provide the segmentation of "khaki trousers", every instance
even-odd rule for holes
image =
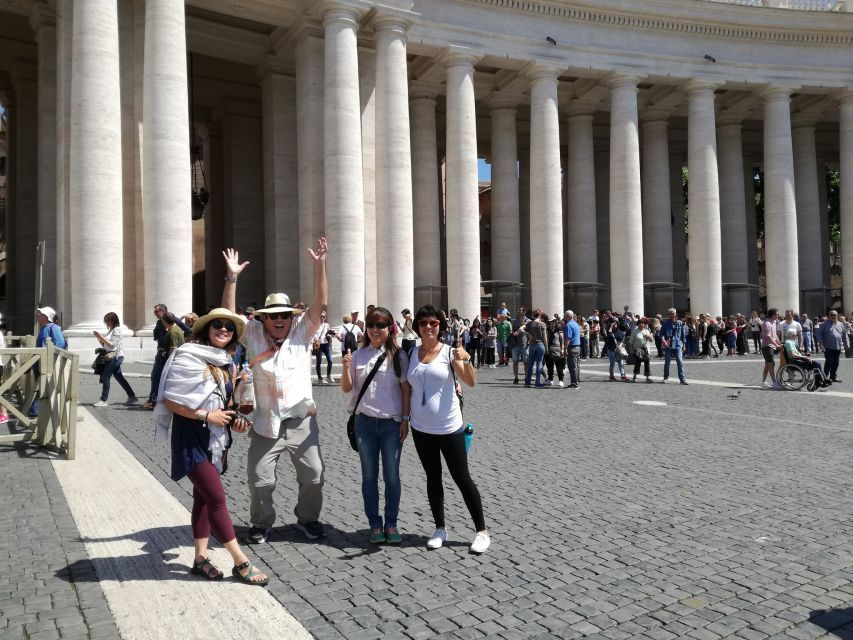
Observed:
[[[305,524],[318,521],[323,502],[322,489],[324,482],[324,466],[319,446],[319,427],[315,416],[282,420],[278,438],[269,438],[250,432],[251,441],[248,453],[248,481],[250,492],[250,521],[253,526],[265,529],[271,528],[275,522],[274,493],[277,477],[277,462],[283,453],[288,453],[295,469],[298,486],[298,499],[294,512],[299,522]]]

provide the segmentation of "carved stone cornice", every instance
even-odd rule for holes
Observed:
[[[755,40],[801,44],[832,45],[853,45],[853,33],[833,33],[823,29],[809,30],[793,20],[790,28],[752,26],[734,22],[723,23],[700,16],[694,19],[649,14],[641,11],[634,13],[573,5],[569,6],[558,1],[536,0],[467,0],[473,3],[540,16],[546,16],[550,19],[560,19],[653,31],[674,32],[706,37]],[[726,10],[766,11],[764,7],[742,7],[734,5],[725,5]]]

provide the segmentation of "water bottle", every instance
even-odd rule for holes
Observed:
[[[466,454],[472,445],[473,439],[474,428],[472,423],[468,422],[465,426],[464,430],[465,448]]]
[[[237,401],[239,413],[245,415],[252,413],[255,402],[255,397],[253,385],[253,377],[252,372],[248,365],[244,363],[239,375],[239,380],[237,390]]]

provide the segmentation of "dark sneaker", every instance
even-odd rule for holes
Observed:
[[[244,541],[248,544],[263,544],[267,542],[267,537],[270,529],[266,529],[252,526]]]
[[[321,538],[325,535],[324,526],[318,521],[308,523],[297,522],[296,527],[304,533],[308,539],[314,540]]]

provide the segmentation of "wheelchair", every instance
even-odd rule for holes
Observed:
[[[818,380],[813,368],[806,368],[802,364],[795,362],[787,362],[783,352],[780,361],[781,363],[776,375],[777,382],[783,390],[792,391],[797,391],[805,388],[810,392],[816,391],[819,387]]]

